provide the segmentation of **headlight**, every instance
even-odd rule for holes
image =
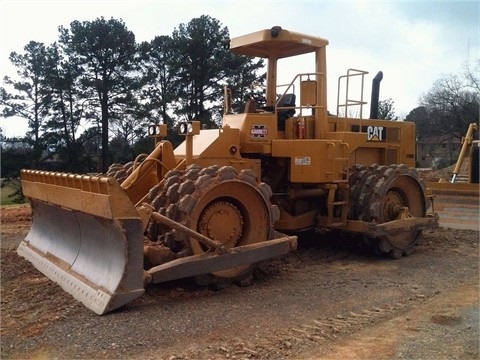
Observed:
[[[187,124],[185,123],[180,123],[179,128],[179,133],[182,134],[186,134]]]
[[[178,131],[179,135],[198,135],[200,132],[200,122],[198,121],[192,121],[190,122],[180,122],[178,125]]]
[[[167,135],[167,125],[165,124],[149,124],[148,127],[147,131],[149,136],[156,137],[166,137]]]
[[[148,128],[148,135],[150,136],[154,136],[156,133],[156,125],[149,125]]]

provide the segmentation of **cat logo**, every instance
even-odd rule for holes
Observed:
[[[379,126],[368,126],[367,129],[367,141],[378,142],[384,141],[383,134],[383,132],[384,128]]]

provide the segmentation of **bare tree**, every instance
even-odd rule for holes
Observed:
[[[470,86],[464,81],[456,75],[449,75],[436,81],[429,92],[421,98],[421,105],[427,108],[430,119],[431,127],[428,131],[433,135],[445,135],[454,136],[460,138],[463,134],[471,122],[478,122],[479,116],[479,91],[472,91]]]
[[[378,119],[391,120],[398,120],[398,115],[397,117],[395,113],[394,102],[391,98],[385,100],[379,101],[378,108]]]
[[[475,63],[475,67],[473,71],[467,62],[465,65],[464,76],[467,82],[467,85],[472,91],[477,93],[477,97],[479,93],[480,95],[480,59],[478,59]]]

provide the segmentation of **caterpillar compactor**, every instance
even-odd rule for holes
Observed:
[[[422,183],[413,169],[415,158],[415,129],[413,123],[362,119],[363,89],[359,100],[353,100],[347,91],[339,93],[337,111],[344,116],[332,116],[327,111],[326,54],[327,40],[286,30],[278,26],[228,40],[228,48],[236,54],[267,59],[267,78],[263,100],[250,96],[241,112],[233,113],[230,102],[231,91],[226,87],[223,119],[220,129],[202,129],[199,121],[179,123],[179,132],[185,135],[185,141],[175,149],[166,138],[166,127],[162,124],[149,126],[149,134],[155,138],[155,149],[148,155],[139,155],[133,165],[113,166],[107,175],[95,176],[27,170],[21,171],[23,192],[30,201],[33,217],[31,230],[18,249],[18,253],[26,258],[39,270],[96,313],[103,314],[127,303],[141,295],[148,284],[189,277],[205,284],[231,282],[249,284],[253,269],[260,261],[287,253],[296,248],[298,232],[316,230],[320,241],[324,232],[348,233],[372,246],[375,250],[397,258],[412,251],[423,229],[438,226],[438,217],[426,213],[430,205]],[[290,82],[280,83],[277,70],[284,59],[309,54],[313,64],[311,72],[297,70]],[[362,83],[366,72],[350,69],[346,76],[339,79],[339,88],[356,78]],[[347,117],[355,111],[357,118]]]

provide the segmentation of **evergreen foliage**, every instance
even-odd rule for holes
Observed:
[[[236,95],[234,101],[243,95],[251,83],[261,81],[257,71],[263,67],[263,62],[234,55],[223,48],[222,43],[229,36],[228,29],[209,16],[203,16],[181,25],[169,36],[157,36],[149,42],[136,43],[135,37],[122,20],[99,18],[93,21],[73,21],[69,27],[60,26],[58,41],[48,46],[32,41],[26,45],[22,54],[12,52],[9,59],[17,69],[18,79],[4,78],[5,87],[0,88],[0,103],[3,117],[28,119],[29,131],[21,142],[30,155],[18,164],[29,168],[52,169],[75,172],[105,172],[111,163],[131,161],[139,149],[150,150],[146,143],[153,140],[146,138],[146,124],[166,122],[173,143],[181,141],[173,130],[178,120],[195,119],[210,127],[218,127],[222,113],[223,86],[228,85]],[[2,153],[7,154],[6,143],[2,141]]]

